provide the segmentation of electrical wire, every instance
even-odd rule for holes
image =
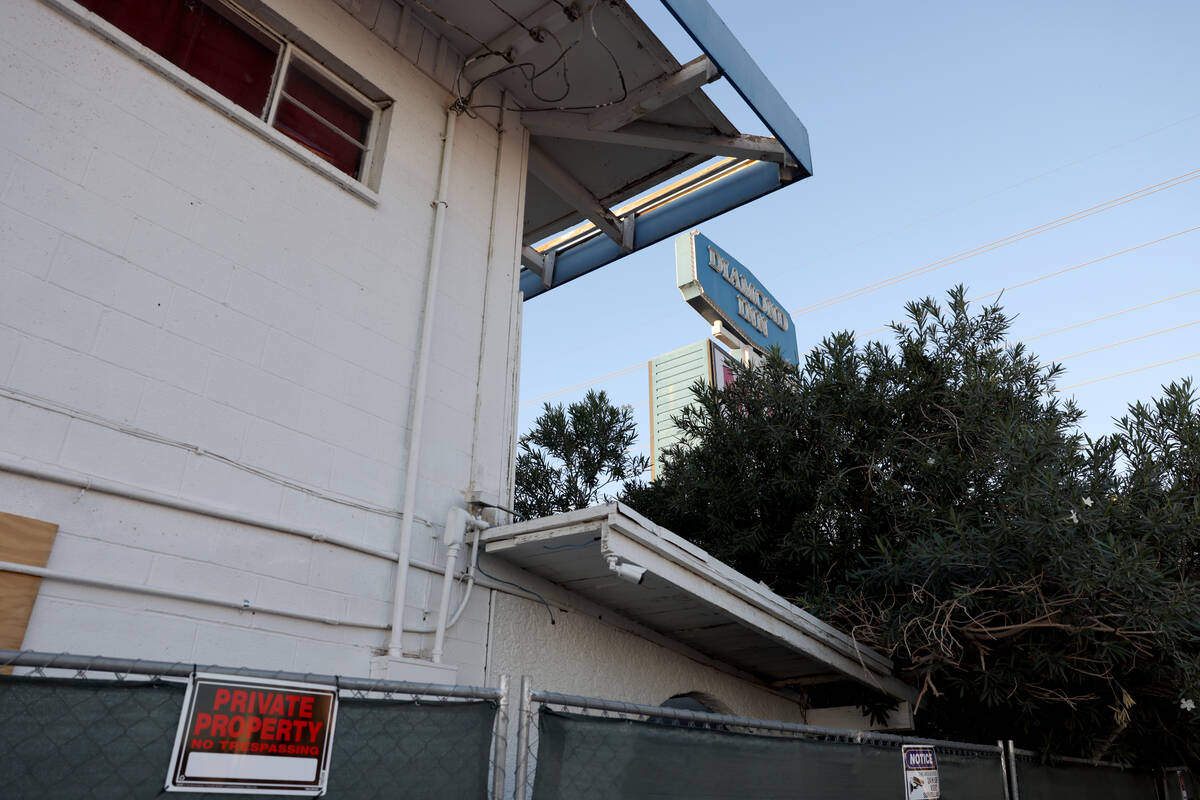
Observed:
[[[537,404],[588,386],[616,378],[647,366],[647,361],[641,361],[628,367],[594,378],[542,395],[521,403],[521,407],[526,407]]]
[[[1044,280],[1105,261],[1118,256],[1200,230],[1200,226],[1194,226],[1170,234],[1067,267],[1056,270],[1019,283],[983,294],[968,298],[969,302],[1000,295],[1011,290],[1024,287]],[[890,325],[886,325],[855,335],[855,341],[889,329]]]
[[[1106,314],[1076,323],[1019,340],[1017,343],[1024,343],[1036,339],[1081,327],[1099,321],[1111,318],[1193,294],[1200,293],[1200,287],[1164,298]]]
[[[957,210],[968,207],[982,201],[999,195],[1042,178],[1137,142],[1200,117],[1200,111],[1091,153],[1035,175],[1027,177],[1001,188],[953,205],[927,216],[890,230],[874,235],[836,251],[832,254],[844,253],[863,245],[938,218]]]
[[[1124,376],[1135,373],[1183,361],[1194,358],[1200,357],[1200,352],[1196,352],[1191,354],[1160,362],[1089,380],[1063,387],[1059,387],[1053,390],[1055,392],[1062,392],[1071,389]]]
[[[1127,248],[1110,253],[1106,255],[1048,273],[1026,281],[985,294],[970,298],[973,301],[1001,294],[1008,291],[1035,283],[1062,274],[1101,262],[1129,252],[1153,245],[1182,235],[1200,230],[1200,226],[1195,226],[1168,235]],[[1130,194],[1119,197],[1077,213],[1081,214],[1096,209],[1106,210],[1116,205],[1109,205],[1117,201],[1122,201],[1119,204],[1126,202],[1130,202],[1134,199],[1140,199],[1149,194],[1179,185],[1181,183],[1192,180],[1200,176],[1200,170],[1181,174],[1181,175]],[[594,378],[551,392],[545,394],[526,402],[521,403],[521,407],[525,407],[545,401],[597,383],[604,382],[628,373],[640,368],[645,362],[643,361],[625,368]],[[1129,309],[1100,317],[1071,326],[1041,334],[1029,339],[1035,338],[1079,326],[1087,324],[1091,322],[1125,313],[1146,306],[1138,306]],[[855,335],[856,340],[862,339],[887,330],[890,326],[886,325],[861,333]],[[1195,290],[1187,292],[1144,305],[1150,305],[1179,297],[1185,296],[1199,290]],[[964,253],[969,253],[978,254],[982,252],[987,252],[983,248],[989,247],[989,245],[984,245],[971,251],[964,251]],[[808,313],[808,310],[815,310],[820,304],[815,304],[807,309],[791,313],[798,314]],[[1037,228],[1028,229],[1020,233],[1025,233],[1045,226],[1037,226]],[[835,304],[828,301],[822,301],[831,305]],[[853,299],[853,297],[846,297],[846,300]],[[1186,178],[1186,180],[1177,180],[1180,178]],[[909,275],[912,271],[909,273],[903,273],[903,275]],[[845,300],[839,300],[836,302],[844,302]],[[943,267],[952,262],[947,262]],[[1153,190],[1153,192],[1147,192],[1147,190]],[[1015,234],[1012,236],[1017,236],[1021,234]],[[1092,213],[1099,213],[1097,210]],[[1133,195],[1139,195],[1138,197],[1134,197]],[[1069,219],[1065,217],[1060,219]],[[1046,228],[1047,231],[1052,228]],[[1012,237],[1006,237],[1007,240]],[[941,262],[932,262],[936,264]],[[1178,181],[1174,183],[1170,182]]]
[[[490,50],[489,45],[464,28],[456,24],[444,15],[435,10],[422,0],[411,0],[414,4],[420,7],[428,13],[453,29],[471,39],[482,48],[486,50]],[[492,52],[498,56],[503,54]]]
[[[540,33],[535,29],[531,28],[511,13],[495,0],[489,0],[492,6],[501,12],[513,22],[527,32],[532,39],[541,42],[542,40]]]
[[[1200,320],[1196,320],[1149,333],[1118,341],[1077,352],[1063,357],[1042,362],[1039,366],[1043,366],[1054,363],[1060,363],[1065,360],[1145,339],[1195,325],[1200,324]]]
[[[89,423],[151,442],[187,451],[199,456],[212,459],[289,489],[323,500],[367,512],[398,519],[404,515],[398,510],[372,504],[358,502],[290,479],[272,471],[252,466],[223,455],[206,450],[198,446],[170,438],[63,404],[56,401],[9,387],[0,386],[0,396],[18,402],[50,412]]]
[[[1018,232],[979,246],[937,260],[916,268],[909,270],[793,311],[793,315],[798,316],[825,309],[916,277],[1018,242],[1120,206],[1178,186],[1200,177],[1200,168],[1177,175],[1160,182],[1111,199],[1082,210]]]
[[[537,598],[545,607],[549,615],[552,625],[557,624],[553,612],[549,603],[542,595],[535,591],[519,584],[498,577],[484,570],[478,562],[480,557],[477,554],[476,561],[476,567],[478,572],[488,578],[499,583],[511,586]]]
[[[593,39],[609,56],[614,66],[621,89],[620,97],[602,103],[576,106],[552,105],[544,107],[502,107],[506,110],[522,112],[563,111],[591,111],[624,102],[628,97],[628,89],[622,66],[615,54],[599,35],[595,23],[594,15],[596,6],[594,4],[587,12],[586,22],[591,31]],[[547,70],[560,60],[563,60],[563,75],[565,90],[561,97],[553,100],[539,96],[528,77],[526,77],[532,95],[541,103],[556,103],[568,96],[571,90],[565,58],[566,52],[582,43],[585,22],[581,19],[579,35],[573,43],[564,48],[553,33],[544,29],[539,29],[551,35],[560,46],[560,54]],[[470,99],[478,83],[508,69],[504,68],[481,79],[474,84],[466,97],[461,96],[455,101],[472,117],[474,111],[486,108],[502,109],[501,104],[471,104]],[[565,13],[569,10],[560,4]],[[523,62],[529,66],[534,65]]]

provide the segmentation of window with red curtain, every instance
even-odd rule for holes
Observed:
[[[220,0],[76,0],[82,5],[241,107],[259,117],[296,142],[346,174],[358,179],[363,171],[375,108],[300,55],[299,51]],[[276,72],[281,62],[284,70],[277,102],[272,103]]]
[[[107,20],[138,41],[253,114],[262,118],[267,107],[272,81],[283,45],[226,6],[201,0],[79,0],[80,4]]]
[[[353,102],[315,69],[300,59],[294,57],[290,60],[274,120],[275,127],[343,172],[357,177],[362,166],[372,115],[367,108]]]

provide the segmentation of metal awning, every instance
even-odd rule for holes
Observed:
[[[545,580],[553,582],[708,657],[775,685],[818,684],[852,681],[904,701],[914,702],[917,691],[892,675],[892,662],[791,604],[762,584],[754,582],[694,545],[616,502],[579,511],[490,529],[483,536],[485,551]]]
[[[500,85],[531,135],[525,209],[521,288],[528,299],[733,208],[812,174],[807,131],[705,0],[661,0],[705,53],[682,66],[624,0],[443,0],[410,6],[426,25],[442,34],[463,56],[456,89],[465,110],[471,110],[476,87],[490,81]],[[741,134],[700,88],[721,77],[727,78],[776,138]]]

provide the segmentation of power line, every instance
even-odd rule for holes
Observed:
[[[1021,240],[1013,237],[1029,238],[1033,235],[1052,229],[1117,206],[1181,184],[1200,177],[1200,170],[1193,170],[1162,182],[1097,205],[1072,215],[1026,230],[1005,238],[947,258],[918,269],[930,272],[956,262],[950,259],[961,260]],[[996,295],[1078,269],[1195,231],[1200,230],[1200,226],[1195,226],[1168,235],[1042,275],[1032,279],[969,299],[973,301]],[[537,404],[574,391],[627,374],[642,367],[646,362],[642,361],[625,368],[560,389],[521,403],[522,408]],[[860,290],[858,294],[848,293],[830,301],[825,301],[793,313],[802,314],[849,300],[869,292]],[[883,286],[881,281],[864,288],[872,291],[915,276],[916,270],[910,270]],[[867,337],[887,329],[886,325],[854,336],[856,340]],[[1124,313],[1136,309],[1131,309],[1091,320],[1089,322]],[[1085,322],[1059,330],[1064,330],[1086,324]],[[1043,336],[1059,331],[1052,331],[1038,336]],[[1186,292],[1175,297],[1183,296],[1192,292]]]
[[[912,278],[938,270],[950,265],[1032,237],[1177,186],[1200,177],[1200,168],[1173,177],[1082,210],[1024,230],[979,246],[937,260],[924,265],[794,311],[793,315],[799,316],[830,307]]]
[[[1017,343],[1023,343],[1087,325],[1095,322],[1114,317],[1193,294],[1200,293],[1200,287],[1164,298],[1096,317],[1019,340]]]
[[[953,211],[968,207],[976,203],[1004,193],[1013,189],[1055,173],[1134,143],[1200,117],[1200,113],[1194,113],[1162,126],[1045,171],[1018,181],[1001,188],[953,205],[927,216],[890,230],[869,237],[844,248],[837,250],[833,254],[848,252],[853,249],[876,240],[941,217]]]
[[[970,298],[970,302],[994,296],[1072,271],[1088,266],[1171,239],[1200,230],[1200,226],[1195,226],[1123,249],[1067,267],[1056,270],[1016,284]],[[856,340],[867,337],[885,330],[890,326],[886,325],[854,336]],[[1191,292],[1186,292],[1178,296],[1189,294]],[[1116,312],[1113,316],[1123,312]],[[1049,334],[1039,334],[1043,336]],[[1105,317],[1097,317],[1101,319]]]
[[[541,403],[547,400],[602,382],[613,379],[645,367],[648,362],[642,361],[633,365],[560,389],[540,396],[520,404],[522,408]]]
[[[1086,385],[1094,383],[1108,380],[1170,364],[1194,358],[1200,357],[1200,352],[1196,352],[1185,356],[1160,362],[1089,380],[1063,387],[1059,387],[1053,390],[1055,392],[1060,392]]]
[[[1093,259],[1049,273],[1031,279],[990,293],[970,298],[972,301],[994,296],[1013,289],[1022,287],[1115,257],[1183,235],[1200,230],[1200,224],[1174,233]]]
[[[1038,366],[1043,366],[1047,364],[1058,363],[1079,356],[1088,354],[1148,338],[1198,324],[1200,324],[1200,320],[1196,320],[1134,337],[1085,350],[1062,357],[1043,362]]]

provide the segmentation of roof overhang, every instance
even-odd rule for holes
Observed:
[[[483,536],[485,551],[526,571],[561,586],[712,659],[777,687],[852,682],[904,701],[915,702],[916,690],[893,675],[891,661],[786,601],[763,584],[752,581],[694,545],[616,502],[575,512],[489,529]]]
[[[693,227],[717,215],[811,175],[808,132],[705,0],[661,0],[705,54],[681,65],[624,0],[439,0],[437,4],[415,3],[410,8],[431,29],[438,31],[459,55],[454,86],[460,108],[469,113],[497,105],[494,99],[480,100],[484,84],[505,91],[500,104],[516,111],[530,137],[523,234],[521,289],[527,300],[649,245]],[[701,87],[724,76],[775,136],[742,135],[704,92]]]

